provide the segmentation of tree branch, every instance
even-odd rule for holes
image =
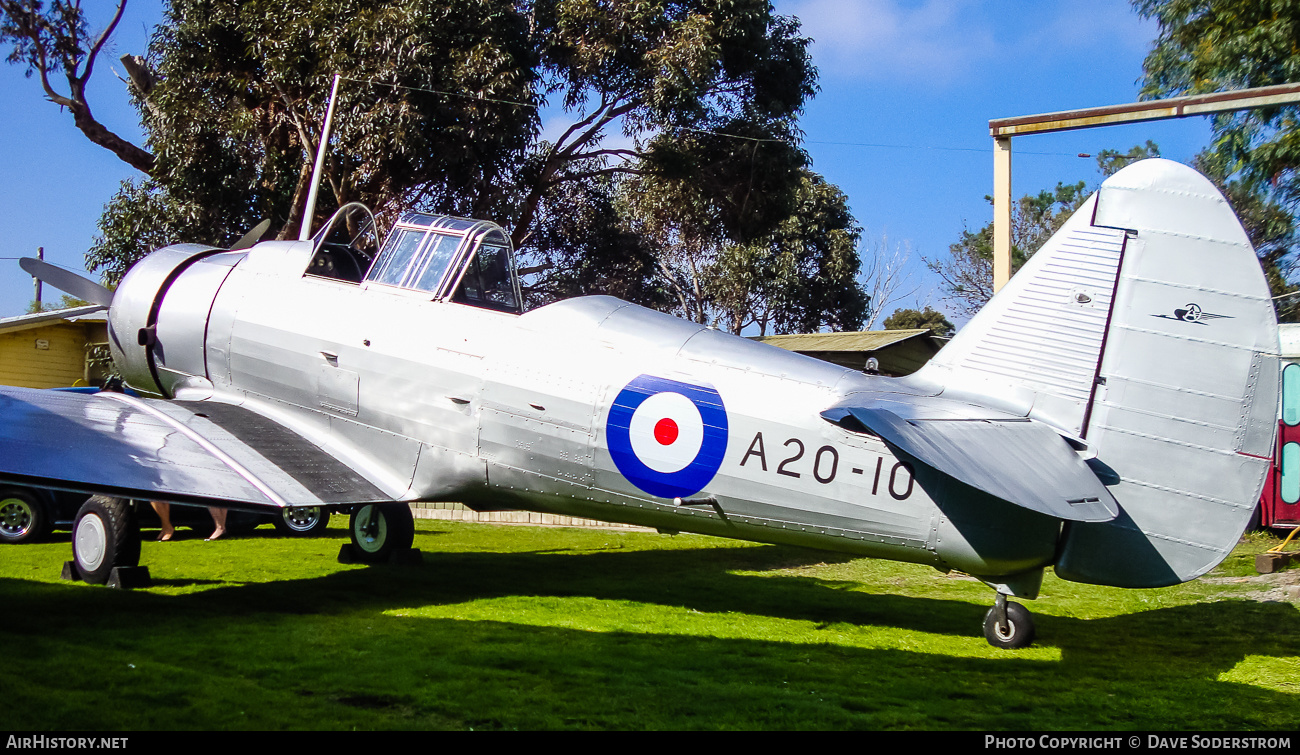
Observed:
[[[566,139],[575,132],[585,127],[596,119],[599,115],[608,105],[606,98],[607,94],[602,92],[602,100],[601,105],[597,108],[587,117],[572,124],[554,143],[557,148]]]
[[[543,165],[535,182],[520,206],[520,215],[511,234],[514,246],[519,249],[528,236],[529,229],[536,215],[537,207],[545,191],[563,182],[619,173],[641,173],[627,168],[616,168],[559,175],[564,165],[580,160],[616,155],[631,158],[639,156],[637,152],[626,150],[596,150],[586,153],[574,154],[580,147],[597,139],[602,129],[612,121],[632,111],[640,105],[637,97],[625,98],[602,91],[600,104],[595,110],[572,125],[554,142],[543,159]],[[579,134],[571,143],[564,143],[575,134]]]
[[[75,126],[91,141],[107,149],[134,168],[151,175],[155,164],[155,156],[111,131],[95,118],[85,95],[86,86],[93,71],[95,60],[123,16],[127,0],[120,0],[113,18],[86,54],[81,51],[80,29],[85,20],[79,2],[71,7],[72,15],[55,19],[57,7],[51,9],[49,18],[41,16],[35,6],[27,6],[14,2],[5,2],[0,8],[13,25],[6,36],[10,39],[26,41],[32,46],[25,56],[18,52],[11,56],[11,62],[24,56],[29,67],[37,72],[48,100],[72,112]],[[49,80],[49,71],[61,68],[68,82],[70,92],[65,96],[55,90]],[[53,42],[56,52],[52,58],[46,42]]]
[[[619,99],[615,98],[608,106],[597,111],[606,113],[593,123],[589,118],[587,122],[592,124],[569,146],[559,152],[566,156],[570,156],[578,147],[591,141],[597,137],[604,127],[614,120],[634,110],[640,105],[636,99],[630,99],[623,106],[618,106]],[[566,132],[566,136],[573,132],[573,128]]]
[[[634,150],[620,149],[607,149],[605,150],[597,150],[590,152],[579,153],[570,157],[570,161],[574,162],[604,156],[618,156],[630,158],[635,158],[639,157],[643,154]]]
[[[120,21],[124,13],[127,0],[120,0],[118,7],[113,19],[96,40],[86,58],[86,65],[83,75],[79,78],[79,82],[83,88],[90,78],[97,56]]]
[[[618,174],[633,175],[649,175],[650,171],[634,168],[617,166],[596,170],[568,173],[545,184],[547,188],[569,181],[577,181],[600,176],[609,176]]]

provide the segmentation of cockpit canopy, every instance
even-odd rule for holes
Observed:
[[[377,254],[365,252],[366,225],[373,227],[373,217],[367,209],[358,221],[344,213],[358,213],[352,204],[341,209],[314,238],[316,250],[306,274],[362,284],[367,287],[380,286],[428,293],[433,300],[449,301],[506,312],[520,312],[522,299],[510,241],[502,229],[492,222],[447,216],[409,212],[400,217]]]

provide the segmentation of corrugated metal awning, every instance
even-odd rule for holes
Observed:
[[[765,336],[755,337],[758,341],[793,351],[804,352],[871,352],[904,341],[929,334],[931,330],[923,328],[875,331],[823,333]]]
[[[61,321],[73,322],[84,319],[106,321],[107,307],[95,304],[72,308],[28,314],[7,318],[0,319],[0,333],[24,330],[29,328]]]

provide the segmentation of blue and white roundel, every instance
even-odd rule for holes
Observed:
[[[720,396],[715,389],[642,374],[630,382],[616,397],[609,412],[606,433],[610,453],[619,471],[638,488],[652,495],[666,498],[687,497],[699,492],[710,482],[722,464],[728,440],[727,414]]]

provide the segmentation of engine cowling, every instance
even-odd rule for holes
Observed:
[[[178,244],[159,249],[136,263],[127,273],[114,293],[108,326],[110,348],[114,362],[126,385],[142,393],[170,397],[170,387],[175,381],[174,369],[166,363],[166,333],[161,340],[158,333],[159,316],[168,293],[187,270],[200,260],[222,250],[207,246],[195,244]],[[187,306],[196,310],[202,307],[202,317],[205,322],[211,302],[200,302],[188,302]],[[188,350],[184,344],[174,343],[177,350]],[[202,349],[201,336],[198,348]]]

